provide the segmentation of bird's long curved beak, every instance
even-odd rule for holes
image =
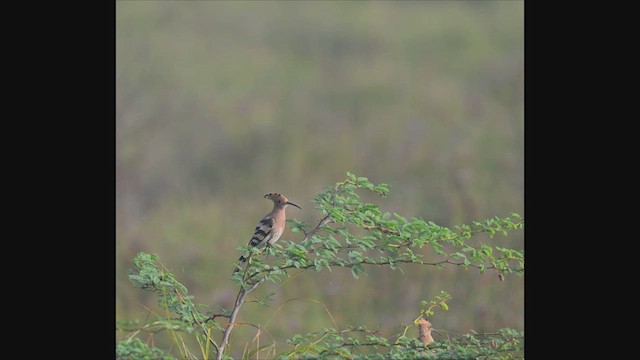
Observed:
[[[291,205],[296,207],[302,210],[303,209],[299,206],[291,202],[287,202],[287,205]]]

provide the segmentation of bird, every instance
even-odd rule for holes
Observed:
[[[419,341],[423,343],[425,346],[432,342],[434,340],[431,335],[432,325],[430,322],[425,319],[420,319],[418,322]]]
[[[248,245],[259,249],[267,245],[271,246],[279,239],[284,231],[286,223],[286,217],[285,208],[289,205],[302,209],[301,207],[289,201],[284,195],[277,193],[269,193],[264,196],[264,198],[273,201],[274,206],[271,212],[266,215],[260,220]],[[245,262],[248,257],[242,256],[239,259],[240,262]],[[240,267],[236,267],[234,273],[238,271]]]

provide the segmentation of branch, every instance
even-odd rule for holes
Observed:
[[[218,317],[224,317],[229,319],[232,316],[228,314],[217,313],[212,315],[206,319],[205,318],[205,322],[211,321]]]
[[[310,237],[316,233],[319,229],[320,228],[330,223],[335,222],[331,218],[329,214],[328,213],[325,217],[320,220],[320,221],[311,232],[307,233],[307,232],[303,230],[305,234],[305,236],[303,240],[303,242],[307,241]]]
[[[234,307],[231,314],[229,318],[229,322],[223,333],[223,337],[219,348],[217,354],[216,359],[221,360],[225,349],[228,344],[230,334],[234,327],[237,316],[240,309],[244,303],[248,294],[255,290],[259,284],[263,282],[267,278],[264,277],[245,290],[242,286],[235,301]]]
[[[377,265],[381,266],[402,263],[410,263],[422,265],[437,266],[445,264],[460,266],[466,266],[479,269],[483,269],[483,266],[471,263],[466,265],[464,262],[457,262],[447,259],[436,262],[427,262],[399,259],[395,259],[392,261],[387,260],[378,262],[364,260],[357,263],[342,263],[334,261],[322,266],[351,268],[357,265]],[[250,279],[265,272],[268,275],[276,271],[291,269],[297,269],[304,270],[312,268],[315,268],[315,264],[309,264],[307,265],[297,267],[293,265],[265,269],[255,272],[248,277]],[[496,269],[494,265],[484,266],[484,271],[489,270]],[[519,273],[525,270],[517,268],[512,271]]]

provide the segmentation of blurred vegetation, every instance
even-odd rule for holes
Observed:
[[[423,218],[447,226],[516,213],[524,214],[524,83],[523,1],[272,2],[260,1],[171,2],[167,1],[118,1],[116,23],[116,319],[144,319],[158,309],[154,298],[131,287],[127,278],[131,260],[139,251],[156,252],[200,302],[230,307],[236,294],[229,270],[252,235],[256,222],[272,207],[261,195],[281,191],[304,210],[288,209],[289,215],[309,223],[317,222],[318,213],[312,210],[311,199],[324,186],[342,179],[347,170],[392,185],[392,195],[379,203],[382,210]],[[331,325],[325,306],[338,324],[363,324],[388,336],[398,332],[397,324],[412,322],[417,304],[445,289],[452,297],[449,305],[457,311],[436,314],[431,320],[435,328],[459,333],[492,331],[501,328],[523,329],[523,277],[507,277],[504,282],[496,282],[496,274],[402,266],[404,273],[372,269],[356,282],[348,269],[297,277],[281,284],[269,307],[248,308],[246,316],[256,323],[270,321],[270,334],[280,337],[313,331]],[[496,236],[491,244],[522,249],[522,233],[508,237]],[[275,291],[267,283],[253,295],[258,298]],[[299,236],[286,230],[283,240],[297,240]]]
[[[253,357],[290,359],[307,358],[327,359],[342,358],[373,359],[400,358],[467,359],[474,358],[522,358],[524,333],[507,328],[488,334],[488,338],[476,339],[477,332],[460,336],[447,336],[446,340],[434,341],[430,334],[433,326],[425,319],[434,317],[436,307],[448,311],[451,297],[445,290],[429,301],[420,301],[420,315],[409,324],[397,324],[405,328],[393,339],[382,336],[379,331],[360,324],[339,325],[326,307],[320,302],[334,326],[305,334],[293,334],[286,342],[271,333],[270,321],[255,323],[250,317],[243,321],[238,320],[245,305],[268,307],[284,284],[297,277],[314,277],[310,273],[347,268],[357,280],[371,268],[398,270],[400,265],[427,266],[438,268],[455,267],[495,273],[497,282],[512,274],[524,275],[524,251],[471,241],[479,234],[489,234],[491,241],[496,234],[506,235],[525,226],[522,217],[514,212],[510,217],[489,219],[447,228],[417,217],[409,219],[397,213],[381,212],[376,203],[360,202],[361,194],[367,191],[384,197],[389,194],[389,184],[376,184],[348,172],[347,178],[313,197],[314,207],[322,216],[315,225],[291,219],[292,231],[305,234],[301,241],[279,241],[260,250],[248,245],[241,248],[249,254],[247,261],[233,272],[232,279],[239,289],[232,308],[198,303],[176,276],[157,263],[157,256],[141,252],[132,260],[136,268],[132,270],[129,279],[135,287],[158,295],[158,304],[165,314],[154,313],[152,318],[141,325],[134,321],[116,321],[117,332],[132,333],[117,344],[117,349],[134,353],[158,350],[141,347],[135,336],[142,335],[151,340],[156,339],[155,334],[163,332],[184,359],[207,359],[214,354],[218,360],[225,358],[245,359]],[[247,300],[266,281],[277,285],[275,291],[254,300]],[[253,339],[232,336],[233,329],[252,327]],[[423,339],[407,333],[410,327],[421,323],[419,332]],[[418,253],[422,248],[431,248],[427,256]],[[188,346],[196,340],[199,352]],[[232,348],[243,346],[242,353]],[[215,306],[217,313],[208,310]]]

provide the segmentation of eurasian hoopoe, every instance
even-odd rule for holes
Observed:
[[[277,193],[271,193],[264,195],[264,198],[272,200],[274,204],[273,210],[261,220],[255,230],[253,236],[249,242],[249,245],[259,249],[265,246],[265,244],[272,245],[279,239],[285,229],[286,219],[285,209],[287,205],[291,205],[301,209],[299,206],[288,201],[286,197]],[[244,255],[239,258],[239,262],[245,262],[247,258]],[[234,272],[240,270],[237,266]]]
[[[426,346],[434,340],[431,335],[432,325],[430,322],[424,319],[420,319],[418,323],[418,329],[419,335],[418,339]]]

